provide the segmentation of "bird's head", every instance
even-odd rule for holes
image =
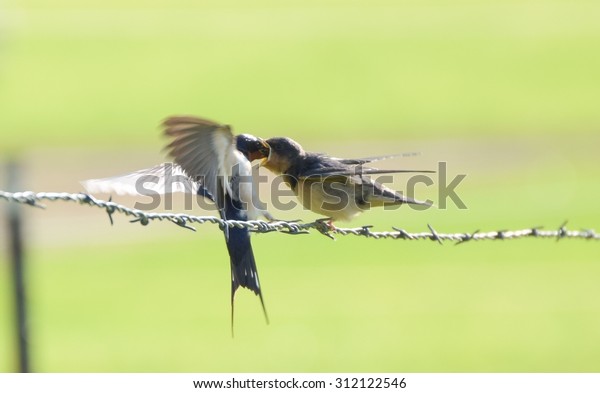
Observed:
[[[236,148],[250,161],[257,159],[263,158],[268,156],[270,152],[269,147],[263,139],[247,134],[241,134],[236,137]]]
[[[285,173],[295,159],[304,154],[304,151],[300,145],[292,139],[284,137],[276,137],[265,140],[265,141],[269,148],[269,153],[265,158],[261,164],[276,173]]]

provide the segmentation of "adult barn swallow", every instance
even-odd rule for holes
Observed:
[[[174,139],[167,147],[169,154],[188,176],[203,185],[199,191],[214,201],[222,218],[226,220],[253,220],[263,216],[270,220],[274,219],[269,213],[254,206],[257,200],[257,190],[250,181],[252,174],[251,160],[266,155],[268,149],[263,141],[253,136],[246,134],[234,136],[229,126],[216,123],[212,121],[195,117],[170,117],[163,122],[165,135]],[[226,227],[224,233],[230,259],[232,284],[231,289],[231,312],[233,325],[234,296],[237,289],[241,286],[249,289],[259,296],[265,317],[268,321],[248,228]]]
[[[152,195],[176,192],[183,192],[201,195],[213,201],[218,208],[221,218],[228,220],[245,220],[256,219],[263,216],[270,220],[273,219],[269,213],[256,207],[257,191],[250,180],[252,173],[250,161],[268,154],[266,144],[258,138],[247,134],[234,136],[229,126],[218,124],[209,120],[192,117],[170,117],[163,122],[164,134],[173,139],[167,147],[176,164],[165,163],[125,175],[101,179],[93,179],[81,182],[89,193],[100,192],[135,195]],[[225,227],[224,233],[230,259],[231,275],[231,311],[233,327],[233,310],[235,292],[241,286],[249,289],[259,296],[265,317],[268,321],[255,260],[250,240],[250,232],[247,228]]]
[[[381,170],[362,166],[365,164],[394,156],[386,156],[361,159],[346,159],[336,158],[322,154],[307,152],[295,141],[289,138],[281,137],[266,139],[269,150],[269,155],[263,148],[255,154],[263,156],[262,165],[269,169],[276,174],[283,175],[283,179],[293,191],[303,206],[332,220],[348,221],[371,207],[402,204],[430,205],[430,203],[416,200],[401,194],[371,179],[366,175],[390,173],[431,173],[435,171],[419,170]]]

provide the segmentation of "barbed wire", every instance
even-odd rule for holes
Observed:
[[[147,225],[152,221],[168,221],[185,228],[196,231],[190,224],[195,223],[200,224],[209,223],[218,225],[222,231],[227,227],[247,228],[251,231],[260,233],[279,232],[290,234],[307,234],[311,230],[315,230],[324,235],[334,239],[334,235],[353,235],[379,239],[388,238],[406,240],[420,240],[425,239],[439,242],[450,241],[460,244],[470,241],[489,240],[500,240],[522,238],[526,237],[562,239],[567,238],[578,238],[592,240],[600,240],[600,236],[593,229],[579,230],[567,230],[565,221],[557,230],[544,230],[540,227],[515,230],[504,230],[485,232],[476,231],[471,233],[439,233],[428,223],[428,232],[410,233],[401,228],[392,227],[394,231],[372,231],[370,225],[354,228],[341,228],[332,226],[327,219],[320,219],[313,222],[303,223],[296,221],[276,221],[268,222],[260,220],[241,221],[235,220],[226,220],[212,216],[194,216],[181,213],[153,213],[127,207],[111,201],[105,201],[84,193],[48,192],[8,192],[0,190],[0,198],[12,202],[42,208],[46,208],[40,201],[62,201],[75,202],[104,209],[113,224],[113,214],[118,213],[134,217],[130,222],[138,222],[143,225]]]

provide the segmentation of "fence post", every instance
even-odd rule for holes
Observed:
[[[24,373],[29,371],[28,335],[25,280],[24,273],[24,255],[22,227],[22,210],[20,204],[14,203],[7,204],[8,222],[8,241],[11,263],[14,295],[17,339],[18,351],[18,371]],[[20,168],[18,162],[12,161],[7,164],[7,178],[9,190],[19,190],[20,176]]]

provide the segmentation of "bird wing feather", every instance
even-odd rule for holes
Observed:
[[[235,147],[235,139],[230,127],[205,119],[189,116],[175,116],[167,119],[163,122],[164,134],[173,139],[167,147],[168,152],[189,177],[202,184],[210,194],[214,196],[218,209],[224,209],[224,194],[227,193],[233,197],[229,180],[232,175],[232,165],[243,161],[244,157]]]
[[[365,175],[380,174],[403,173],[435,173],[435,171],[427,170],[385,169],[366,168],[359,165],[355,166],[347,166],[344,168],[332,168],[324,167],[305,172],[301,178],[318,178],[322,180],[338,181],[338,177],[359,176]]]
[[[343,164],[352,165],[359,165],[389,159],[401,157],[413,157],[421,154],[417,152],[409,152],[407,153],[400,153],[388,155],[376,156],[367,157],[354,159],[340,158],[332,158],[338,161]]]
[[[149,168],[123,175],[105,178],[84,180],[81,183],[88,193],[115,193],[118,195],[138,195],[167,194],[177,192],[196,194],[200,187],[199,183],[195,182],[187,176],[185,172],[179,165],[171,163],[162,163],[162,164]]]

